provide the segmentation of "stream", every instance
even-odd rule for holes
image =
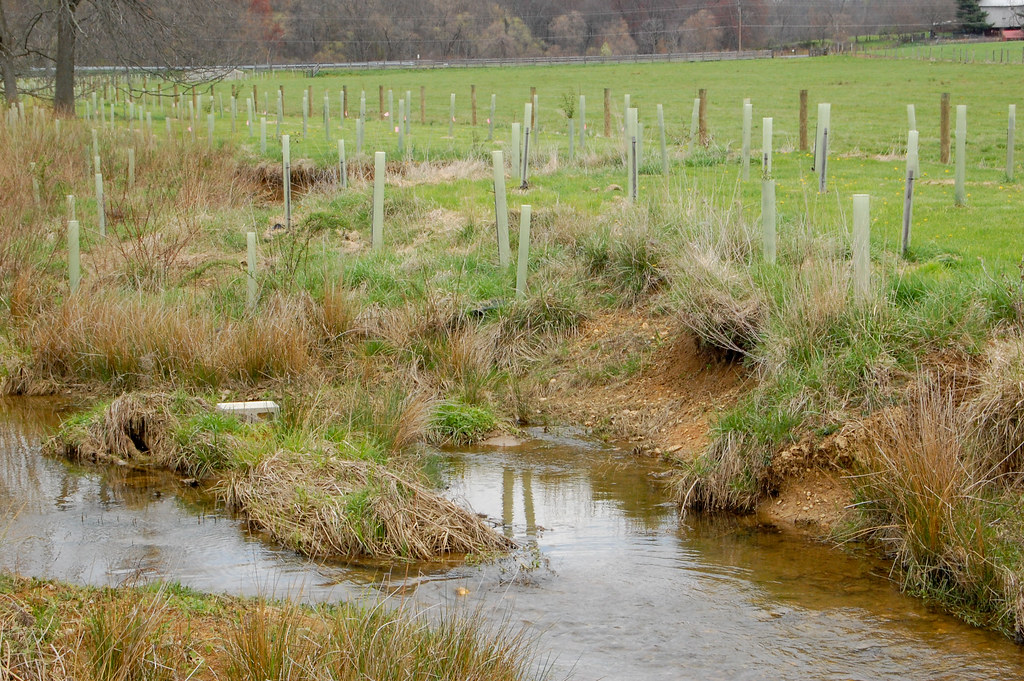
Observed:
[[[650,469],[625,451],[595,443],[568,431],[533,431],[523,445],[504,449],[477,448],[444,453],[440,468],[451,497],[483,514],[529,549],[485,567],[436,562],[424,565],[315,563],[273,545],[215,504],[209,495],[183,485],[173,476],[118,467],[79,467],[42,455],[41,444],[61,419],[63,409],[53,401],[21,398],[0,401],[0,570],[97,586],[154,579],[173,580],[201,591],[286,596],[312,601],[391,599],[429,609],[468,608],[474,615],[527,628],[557,679],[872,679],[900,677],[926,679],[1024,679],[1024,649],[996,634],[976,629],[902,594],[888,578],[886,565],[871,558],[755,527],[743,519],[690,516],[681,522],[674,507],[649,476]]]

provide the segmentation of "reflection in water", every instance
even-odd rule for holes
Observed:
[[[245,532],[241,523],[220,511],[203,492],[183,486],[171,476],[122,468],[80,469],[40,456],[39,441],[54,424],[51,408],[28,409],[25,401],[0,402],[0,530],[9,525],[9,537],[0,549],[0,568],[102,585],[145,575],[174,579],[198,589],[239,593],[299,593],[306,600],[392,596],[428,607],[464,607],[483,616],[504,617],[540,632],[539,647],[557,656],[558,673],[574,669],[578,679],[868,679],[906,677],[937,679],[1015,679],[1024,677],[1024,659],[1019,648],[991,633],[971,629],[898,593],[875,562],[795,539],[770,534],[733,519],[690,518],[684,526],[640,462],[622,452],[574,439],[571,434],[535,433],[538,439],[511,450],[450,453],[445,471],[452,495],[502,523],[503,531],[538,550],[544,559],[533,565],[521,558],[482,568],[456,565],[313,564]]]
[[[562,669],[574,668],[577,678],[650,679],[869,679],[906,677],[940,679],[1016,679],[1024,677],[1024,657],[1016,646],[994,634],[966,626],[903,595],[885,577],[885,569],[876,562],[797,539],[766,532],[737,519],[691,517],[682,527],[660,488],[651,482],[643,463],[620,451],[595,449],[593,444],[550,435],[513,450],[467,452],[453,455],[449,475],[453,493],[477,510],[500,516],[516,537],[535,541],[548,563],[519,583],[494,582],[477,572],[462,569],[459,581],[422,583],[415,596],[422,603],[451,602],[455,586],[470,589],[469,607],[498,605],[514,620],[544,631],[543,646],[558,652]],[[520,506],[512,483],[530,472],[532,491]],[[536,501],[527,515],[526,499]]]
[[[514,492],[516,471],[509,467],[504,467],[502,478],[502,528],[505,535],[511,538],[515,536],[513,523],[514,515]],[[520,471],[520,480],[522,495],[522,501],[525,518],[525,536],[530,539],[536,539],[537,529],[535,518],[532,483],[532,470],[527,469]]]

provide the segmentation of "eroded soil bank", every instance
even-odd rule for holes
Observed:
[[[537,417],[556,423],[572,424],[634,448],[638,453],[676,465],[691,461],[708,447],[713,422],[734,405],[756,381],[739,357],[702,347],[692,335],[680,331],[673,318],[634,311],[619,311],[591,319],[576,337],[567,341],[567,350],[555,357],[548,369],[550,374],[537,406]],[[759,503],[755,516],[761,524],[815,539],[828,539],[836,527],[848,520],[855,491],[846,479],[851,461],[852,440],[841,436],[830,438],[827,446],[809,441],[787,447],[776,457],[776,492]]]

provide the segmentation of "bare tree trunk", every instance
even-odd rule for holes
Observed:
[[[0,4],[0,70],[2,74],[6,101],[10,104],[17,102],[18,96],[17,76],[15,71],[13,55],[14,43],[10,35],[2,1]]]
[[[77,34],[77,29],[74,14],[80,0],[61,0],[57,18],[57,51],[55,63],[55,81],[54,110],[57,114],[66,115],[73,115],[75,110],[74,79],[75,49]]]
[[[5,98],[8,104],[13,104],[17,102],[18,98],[18,90],[16,73],[14,67],[13,60],[6,46],[6,42],[0,35],[0,72],[2,72]]]

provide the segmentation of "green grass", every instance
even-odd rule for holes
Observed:
[[[988,63],[1020,66],[1024,57],[1024,47],[1018,42],[1003,42],[996,40],[976,40],[971,42],[957,41],[931,45],[927,43],[915,44],[902,44],[895,48],[891,44],[886,46],[886,55],[892,57],[894,48],[897,58],[955,62]]]
[[[749,96],[755,105],[754,148],[759,148],[759,117],[774,117],[775,164],[781,220],[832,221],[846,216],[850,194],[864,192],[873,195],[874,242],[892,249],[898,236],[903,182],[902,162],[877,158],[902,153],[906,126],[905,104],[916,103],[923,173],[915,207],[915,244],[933,244],[969,260],[1003,261],[1012,251],[1015,225],[1012,197],[1021,185],[1004,181],[1006,108],[1015,98],[1002,84],[1021,66],[973,64],[967,65],[905,61],[887,62],[884,69],[874,60],[845,57],[826,58],[697,64],[596,65],[541,68],[405,71],[329,74],[308,80],[289,72],[238,84],[240,92],[286,89],[286,131],[293,135],[293,158],[308,157],[327,167],[336,163],[336,144],[323,141],[319,115],[324,90],[332,93],[332,107],[337,108],[337,92],[346,84],[350,95],[367,90],[369,115],[376,114],[377,84],[401,93],[412,88],[417,105],[420,84],[427,88],[427,125],[421,125],[415,110],[412,136],[415,160],[464,159],[482,148],[499,148],[508,142],[509,124],[519,119],[531,85],[539,89],[540,159],[557,149],[564,165],[569,152],[560,100],[566,91],[588,96],[589,151],[618,154],[622,96],[629,93],[648,131],[647,153],[653,162],[657,154],[655,104],[664,103],[669,140],[686,142],[692,97],[700,86],[709,88],[708,120],[717,150],[710,156],[700,149],[688,160],[677,145],[671,148],[685,163],[674,163],[671,185],[676,191],[715,190],[731,195],[738,190],[747,205],[756,206],[758,183],[736,187],[741,100]],[[942,92],[950,92],[953,105],[969,104],[968,207],[953,209],[950,185],[934,184],[951,178],[951,169],[938,164],[938,99]],[[798,90],[810,90],[810,123],[812,138],[817,102],[831,102],[833,123],[829,160],[832,194],[817,197],[807,156],[793,150],[798,140]],[[593,195],[583,185],[625,184],[624,173],[583,171],[577,165],[549,177],[536,176],[529,200],[536,207],[568,200],[581,209],[599,209],[601,194]],[[454,193],[449,185],[414,189],[413,193],[440,207],[488,206],[488,182],[461,183]],[[367,122],[367,149],[394,152],[397,138],[377,120]],[[316,103],[309,138],[301,142],[300,91],[313,84]],[[490,92],[499,92],[495,144],[480,143],[486,132],[484,105]],[[612,139],[603,139],[603,87],[612,90]],[[471,82],[482,96],[476,129],[468,122],[468,92]],[[447,140],[448,93],[457,93],[458,108],[455,139]],[[350,117],[339,130],[354,151],[354,123]],[[663,181],[657,175],[641,177],[642,192],[652,191]],[[234,142],[258,153],[258,147],[237,131]],[[229,121],[218,121],[218,135],[229,137]],[[214,87],[217,94],[230,93],[228,83]]]
[[[488,408],[469,405],[458,402],[445,402],[437,405],[431,415],[430,428],[436,439],[456,445],[472,443],[494,429],[498,424],[494,415]]]

